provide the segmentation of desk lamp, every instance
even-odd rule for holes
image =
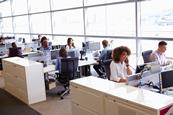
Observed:
[[[137,78],[138,79],[140,80],[144,77],[147,77],[143,75],[144,73],[144,72],[148,71],[152,74],[158,73],[161,72],[161,68],[159,64],[151,63],[150,64],[146,64],[143,69],[139,74]],[[153,84],[152,81],[147,84],[142,84],[141,80],[140,83],[139,82],[138,86],[147,85]]]

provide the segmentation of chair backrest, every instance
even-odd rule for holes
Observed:
[[[78,58],[76,57],[72,58],[62,58],[61,61],[61,65],[60,72],[62,79],[65,79],[69,81],[69,80],[74,79],[77,74],[78,66]]]
[[[112,50],[107,50],[107,54],[105,55],[107,55],[107,59],[112,59]]]
[[[142,55],[144,62],[145,63],[151,62],[150,58],[150,54],[154,51],[150,50],[146,50],[148,51],[144,51],[143,50]]]
[[[102,61],[102,64],[104,68],[106,75],[106,77],[109,81],[110,79],[110,66],[112,59],[110,59]]]
[[[23,57],[22,54],[22,52],[21,47],[16,47],[18,48],[9,48],[9,57],[13,57],[18,56],[19,57]]]

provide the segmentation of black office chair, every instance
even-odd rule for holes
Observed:
[[[69,88],[69,81],[73,79],[78,78],[80,75],[78,71],[78,58],[76,57],[74,58],[62,58],[61,61],[61,65],[60,70],[57,74],[56,72],[57,78],[57,82],[58,80],[60,84],[63,85],[63,86],[65,90],[60,94],[60,98],[62,99],[65,97],[63,97],[64,95],[69,93],[70,89]]]
[[[150,54],[154,51],[150,50],[146,50],[148,51],[143,51],[142,54],[142,58],[143,56],[144,63],[148,63],[151,62],[150,58]]]
[[[9,53],[8,57],[15,57],[15,56],[19,57],[23,57],[22,54],[22,52],[21,47],[16,47],[18,48],[9,48]]]
[[[105,78],[109,80],[110,80],[110,66],[112,59],[107,59],[109,60],[105,60],[101,62],[103,67],[104,67],[104,70],[106,74],[105,73]]]
[[[105,73],[104,79],[105,78],[109,80],[110,80],[110,66],[112,59],[111,54],[112,56],[112,50],[107,50],[106,57],[106,59],[102,60],[100,61],[102,62],[100,62],[104,69]]]

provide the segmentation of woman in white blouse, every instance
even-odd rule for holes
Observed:
[[[120,46],[120,47],[115,48],[112,53],[112,61],[110,65],[111,74],[110,79],[110,80],[118,82],[127,82],[126,76],[127,78],[127,76],[132,74],[132,72],[130,68],[129,69],[129,64],[128,57],[131,53],[130,49],[128,47],[124,46]]]
[[[75,46],[72,38],[68,38],[67,41],[66,50],[68,50],[74,48],[75,48]]]

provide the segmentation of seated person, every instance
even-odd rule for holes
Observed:
[[[66,50],[68,50],[74,48],[75,48],[75,46],[72,38],[68,38],[67,41]]]
[[[17,47],[16,43],[14,41],[12,44],[12,48],[9,48],[9,52],[8,57],[15,57],[15,56],[19,57],[23,57],[22,54],[21,47]]]
[[[68,57],[66,48],[61,48],[59,52],[59,57],[57,59],[56,66],[56,70],[61,70],[61,59],[63,58],[67,58]]]
[[[111,74],[110,76],[110,80],[118,82],[123,82],[127,83],[127,79],[126,78],[127,76],[132,74],[132,72],[129,66],[128,56],[132,53],[131,52],[129,48],[125,46],[122,46],[115,48],[112,53],[112,61],[110,65]]]
[[[159,66],[163,66],[171,64],[172,62],[167,60],[165,54],[164,54],[166,50],[167,43],[164,41],[160,41],[158,45],[158,49],[156,51],[152,52],[150,56],[150,60],[153,62],[157,62],[157,63],[161,65]]]
[[[107,51],[110,50],[109,46],[108,45],[108,41],[107,40],[103,40],[102,43],[104,49],[102,50],[100,55],[98,61],[102,61],[101,60],[103,61],[106,60],[107,56]],[[97,64],[93,66],[93,67],[97,73],[100,77],[103,77],[105,70],[104,72],[104,68],[101,64]]]
[[[50,48],[48,44],[48,40],[44,35],[41,40],[41,44],[40,51],[44,52],[43,53],[43,59],[39,61],[44,61],[44,64],[46,61],[46,65],[50,63],[51,59],[51,55]]]

